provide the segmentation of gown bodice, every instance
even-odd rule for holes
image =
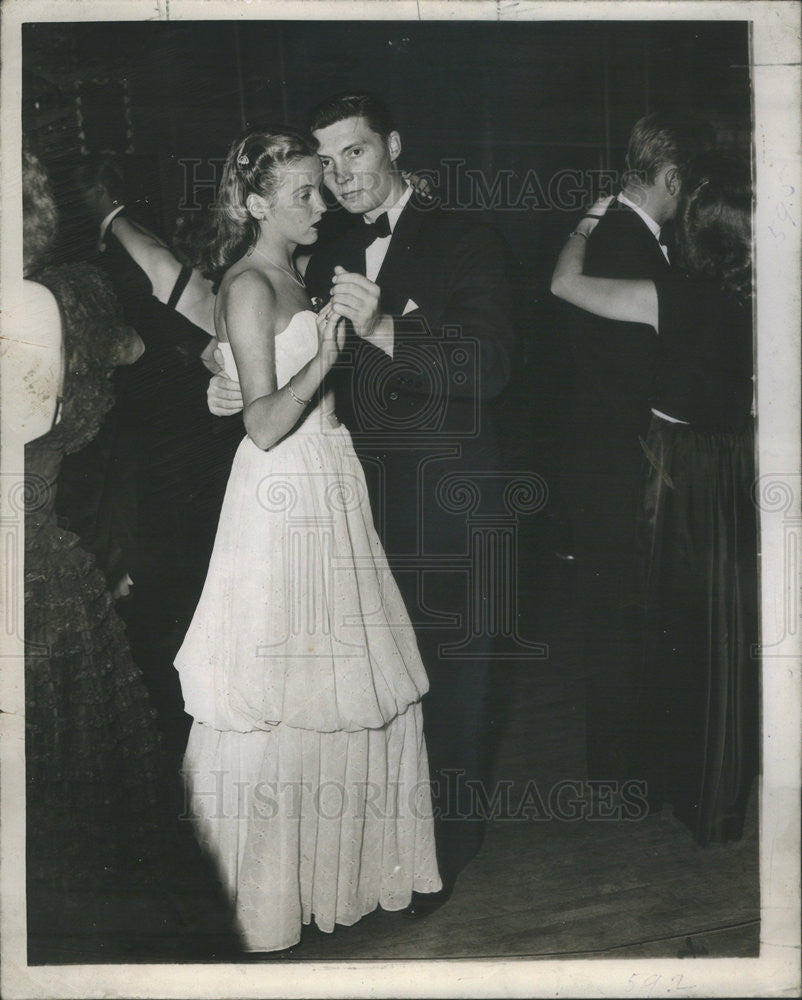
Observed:
[[[294,314],[288,325],[275,337],[275,360],[277,388],[285,386],[294,375],[315,356],[318,350],[318,336],[315,314],[312,310],[304,310]],[[293,433],[314,433],[321,431],[321,426],[337,426],[339,422],[335,416],[334,397],[332,390],[325,390],[317,395],[305,419],[294,429]],[[230,343],[220,342],[220,349],[224,358],[224,372],[231,380],[240,381]]]

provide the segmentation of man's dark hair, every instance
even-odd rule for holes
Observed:
[[[636,182],[652,185],[659,170],[670,164],[676,165],[682,180],[688,164],[693,158],[710,147],[713,142],[713,131],[709,124],[696,119],[670,116],[657,112],[643,117],[635,124],[630,135],[626,157],[625,184]]]
[[[395,128],[391,113],[385,103],[374,93],[366,91],[348,91],[330,97],[313,108],[309,115],[308,128],[310,132],[327,127],[345,119],[353,117],[365,118],[370,128],[385,140]]]

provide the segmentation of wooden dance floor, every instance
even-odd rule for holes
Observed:
[[[503,819],[490,822],[483,849],[463,873],[448,904],[419,922],[397,913],[377,911],[352,927],[338,927],[331,936],[306,927],[301,945],[281,961],[512,957],[550,958],[743,957],[759,955],[759,905],[757,788],[752,791],[744,839],[735,844],[698,847],[686,829],[673,821],[669,809],[639,821]],[[520,611],[522,635],[549,644],[549,659],[504,668],[504,680],[494,685],[507,716],[496,759],[496,781],[513,781],[508,800],[519,803],[528,783],[535,783],[544,800],[556,782],[584,778],[584,683],[574,620],[572,566],[550,557],[548,532],[538,531],[531,543],[544,551],[532,553],[540,570],[538,581],[524,582]]]

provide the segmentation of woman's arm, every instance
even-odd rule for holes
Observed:
[[[212,282],[202,276],[199,270],[193,268],[192,273],[184,290],[175,304],[175,310],[209,334],[210,338],[215,338],[214,312],[215,308],[215,296],[212,290]]]
[[[119,216],[112,220],[111,226],[115,235],[126,251],[145,273],[150,281],[154,296],[164,304],[168,302],[181,271],[181,265],[170,249],[146,229],[126,216]],[[212,291],[212,282],[202,276],[194,267],[190,278],[175,307],[176,311],[207,332],[210,337],[214,337],[214,295]]]
[[[584,216],[568,239],[560,254],[552,277],[551,290],[554,295],[580,308],[607,319],[645,324],[658,330],[658,303],[656,287],[653,281],[611,279],[590,277],[583,274],[586,245],[599,218],[595,216]]]
[[[271,285],[263,276],[253,271],[244,271],[233,278],[226,289],[223,310],[225,330],[232,349],[239,374],[244,404],[243,417],[246,432],[260,449],[267,450],[287,435],[295,426],[333,364],[341,344],[341,321],[328,309],[318,316],[319,351],[281,390],[277,388],[275,369],[275,330],[276,298]]]
[[[126,251],[145,273],[151,282],[154,296],[161,302],[166,304],[181,270],[181,266],[167,246],[160,241],[154,234],[123,214],[114,218],[109,226]]]

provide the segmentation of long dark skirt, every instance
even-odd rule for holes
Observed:
[[[671,802],[675,816],[687,825],[700,844],[738,839],[742,834],[747,795],[758,768],[759,692],[756,513],[751,493],[754,476],[754,441],[751,423],[741,432],[705,432],[653,417],[644,449],[647,458],[643,532],[647,603],[647,644],[641,695],[642,747],[650,768],[651,796]]]

